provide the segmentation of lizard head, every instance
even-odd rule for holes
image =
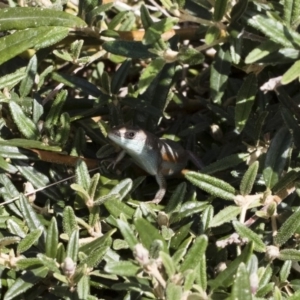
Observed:
[[[138,154],[142,152],[147,142],[147,138],[149,138],[149,133],[147,133],[143,130],[137,127],[127,126],[119,126],[112,129],[108,132],[108,138],[127,152],[130,153]]]

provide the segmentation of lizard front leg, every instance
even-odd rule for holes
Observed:
[[[115,160],[114,160],[109,164],[107,168],[108,168],[108,169],[112,167],[112,169],[114,169],[117,163],[121,161],[124,157],[126,155],[126,151],[124,150],[122,150],[118,155]]]
[[[156,194],[154,199],[150,201],[147,202],[149,203],[153,203],[157,204],[160,203],[164,196],[166,192],[166,188],[167,186],[166,181],[164,177],[161,173],[159,173],[155,175],[156,180],[159,186],[159,189]]]

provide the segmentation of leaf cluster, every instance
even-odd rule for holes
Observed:
[[[299,109],[300,5],[298,0],[264,1],[234,0],[168,0],[143,2],[82,0],[77,2],[67,1],[4,2],[0,7],[0,268],[0,299],[112,299],[166,299],[170,300],[219,299],[299,299],[300,222],[299,197]],[[157,191],[156,180],[142,173],[127,159],[114,171],[107,168],[117,149],[107,139],[108,129],[121,124],[133,124],[162,137],[174,140],[199,157],[205,166],[200,171],[190,163],[182,178],[169,178],[166,197],[159,205],[146,203]]]

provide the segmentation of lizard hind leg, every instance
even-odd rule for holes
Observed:
[[[147,202],[149,203],[153,203],[157,204],[160,203],[164,196],[166,192],[166,188],[167,186],[166,181],[163,175],[159,173],[155,176],[157,182],[159,186],[159,190],[157,191],[154,199],[150,201]]]

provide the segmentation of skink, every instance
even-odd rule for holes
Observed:
[[[111,165],[114,168],[119,161],[124,157],[126,153],[131,156],[135,163],[145,171],[151,175],[155,176],[157,182],[159,186],[159,189],[156,194],[154,199],[150,202],[158,204],[163,198],[166,192],[166,183],[165,176],[173,175],[182,171],[186,165],[189,158],[200,168],[204,166],[188,151],[184,149],[181,145],[171,140],[159,138],[153,134],[139,128],[128,126],[119,126],[112,129],[108,133],[108,138],[123,149]]]

